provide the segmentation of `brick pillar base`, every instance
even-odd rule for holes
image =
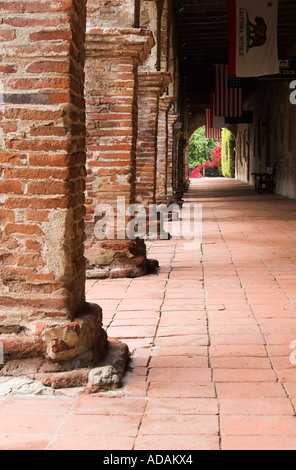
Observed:
[[[135,278],[148,274],[148,269],[146,253],[146,246],[144,240],[107,240],[101,242],[95,243],[90,246],[86,246],[87,250],[87,268],[86,272],[87,278],[99,279],[110,278]]]
[[[106,332],[102,327],[102,310],[97,304],[86,304],[73,321],[56,322],[38,321],[31,324],[30,329],[34,324],[35,330],[30,330],[20,326],[4,325],[0,327],[1,339],[5,354],[5,362],[1,369],[0,375],[7,376],[17,376],[30,373],[30,375],[69,371],[86,367],[96,366],[106,355],[108,344]]]

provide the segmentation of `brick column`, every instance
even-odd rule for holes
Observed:
[[[127,235],[117,232],[118,213],[117,208],[118,197],[125,198],[126,205],[134,204],[135,200],[135,157],[137,133],[137,67],[145,60],[154,44],[151,34],[141,29],[90,28],[87,35],[86,81],[87,121],[87,144],[86,233],[85,255],[87,259],[87,277],[137,277],[147,273],[146,248],[143,240],[130,240]],[[114,217],[114,235],[111,239],[99,240],[97,232],[97,223],[100,219],[98,208],[103,204],[110,204]],[[127,218],[123,217],[127,223]]]
[[[136,201],[142,204],[146,207],[150,204],[154,204],[156,195],[156,169],[157,147],[158,116],[159,114],[159,99],[167,88],[170,81],[170,74],[161,72],[141,72],[139,75],[139,126],[137,147],[136,168],[136,173],[137,177],[136,184]]]
[[[178,160],[177,167],[178,165],[177,178],[177,196],[179,201],[182,202],[182,200],[186,187],[185,166],[185,151],[187,143],[187,140],[183,138],[184,133],[180,133],[179,145],[178,150]]]
[[[180,153],[181,147],[180,147],[183,136],[182,128],[183,126],[181,122],[177,121],[174,125],[174,131],[173,154],[173,191],[175,203],[180,201],[180,190],[179,186],[180,176]]]
[[[188,163],[188,154],[190,146],[189,142],[187,140],[184,149],[184,191],[188,191],[188,190],[190,186],[189,170]]]
[[[85,144],[85,114],[83,94],[84,74],[85,0],[53,0],[46,3],[27,1],[2,1],[0,5],[3,20],[0,27],[2,61],[0,70],[3,93],[0,106],[2,127],[0,157],[2,169],[0,180],[0,187],[2,207],[0,211],[1,244],[0,255],[1,260],[0,303],[0,340],[4,348],[6,361],[1,374],[21,374],[23,370],[63,370],[90,364],[98,360],[105,354],[106,334],[101,328],[101,310],[98,306],[85,304],[85,262],[83,254],[84,230]]]
[[[179,121],[177,121],[174,126],[174,144],[173,167],[173,182],[174,198],[177,203],[182,203],[183,189],[182,191],[183,180],[183,130],[182,132],[183,124]]]
[[[157,155],[156,188],[156,203],[161,203],[168,204],[169,200],[167,192],[168,170],[168,147],[169,143],[168,120],[168,116],[169,110],[175,100],[175,97],[168,96],[164,96],[160,98],[159,107],[158,129],[157,144]]]
[[[173,175],[173,166],[174,144],[174,126],[177,121],[179,117],[178,114],[175,114],[174,109],[171,108],[168,115],[168,155],[167,178],[167,195],[170,205],[174,200]]]

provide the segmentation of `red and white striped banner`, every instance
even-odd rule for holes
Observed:
[[[216,97],[215,93],[211,93],[210,95],[210,99],[211,119],[211,127],[220,129],[224,127],[226,127],[225,121],[225,117],[223,116],[217,116],[216,107]]]
[[[214,128],[212,127],[213,119],[211,110],[210,108],[205,110],[205,137],[207,138],[211,138],[216,140],[220,140],[222,137],[222,132],[221,128]]]
[[[229,87],[229,70],[228,65],[215,65],[215,87],[214,116],[221,117],[243,117],[243,88]]]

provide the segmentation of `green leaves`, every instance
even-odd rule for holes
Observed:
[[[211,139],[207,139],[205,136],[205,125],[196,130],[192,135],[190,139],[190,148],[188,154],[188,160],[189,170],[192,171],[198,166],[204,163],[208,160],[218,143],[218,141]]]
[[[222,134],[222,164],[221,162],[223,176],[229,178],[235,178],[235,139],[233,135],[229,130],[225,128]]]

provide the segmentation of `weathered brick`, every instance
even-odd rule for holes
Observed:
[[[71,103],[73,100],[74,104],[77,104],[77,101],[70,92],[63,92],[59,93],[57,92],[55,93],[53,92],[48,94],[48,103],[51,104],[56,104]]]
[[[71,155],[67,154],[57,154],[51,155],[39,154],[34,155],[29,155],[28,160],[29,158],[29,164],[33,167],[72,167],[78,164],[83,164],[85,160],[85,155],[80,155],[75,154]]]
[[[32,127],[30,131],[30,135],[35,136],[57,136],[64,137],[67,135],[67,131],[68,130],[63,127],[51,126],[41,126],[37,127]]]
[[[6,109],[4,113],[5,118],[14,120],[15,119],[25,120],[42,121],[55,121],[61,118],[65,115],[65,110],[47,110],[45,111],[33,109],[15,108],[11,109]]]
[[[6,11],[20,13],[30,12],[28,13],[48,12],[71,11],[74,9],[74,0],[53,0],[49,2],[40,2],[36,1],[32,2],[27,1],[11,2],[7,0],[0,2],[0,11]]]
[[[16,358],[21,359],[29,357],[34,357],[44,355],[46,345],[41,339],[37,338],[36,339],[32,338],[20,337],[15,338],[8,338],[2,339],[2,343],[5,351],[8,356],[12,359]]]
[[[49,220],[49,211],[35,210],[27,210],[26,217],[27,217],[27,221],[42,222],[48,222]]]
[[[3,56],[9,58],[17,58],[24,57],[31,58],[35,60],[38,57],[42,58],[47,57],[47,58],[51,57],[62,58],[69,57],[70,53],[70,43],[57,44],[53,44],[47,45],[46,43],[38,46],[26,45],[12,46],[3,50]]]
[[[45,262],[39,254],[37,255],[33,255],[28,254],[20,256],[19,257],[18,262],[18,266],[31,267],[37,267],[44,266],[45,264]]]
[[[69,28],[65,30],[55,30],[49,31],[51,30],[45,30],[37,32],[30,34],[29,39],[31,41],[41,41],[62,40],[71,40],[72,38],[72,32]]]
[[[47,60],[43,60],[45,61],[41,61],[35,62],[29,65],[26,70],[29,73],[68,73],[70,70],[70,65],[69,61],[63,61],[57,60],[53,61]]]
[[[49,96],[48,93],[41,93],[35,92],[29,93],[4,93],[3,96],[3,102],[6,104],[35,104],[42,105],[47,104],[49,100]]]
[[[0,223],[3,222],[14,222],[15,220],[15,215],[14,211],[4,210],[5,209],[0,209]],[[2,241],[1,239],[1,243],[2,245]]]
[[[7,73],[11,74],[12,73],[16,73],[17,71],[17,66],[13,64],[0,64],[0,72],[3,73]]]
[[[1,29],[0,32],[0,42],[9,41],[13,40],[15,37],[15,31],[11,29]]]
[[[18,139],[6,139],[5,143],[8,149],[34,151],[38,152],[42,151],[47,152],[54,152],[63,150],[67,152],[71,152],[71,142],[67,141],[40,140]]]
[[[17,233],[27,235],[44,235],[44,233],[41,228],[37,225],[29,224],[16,224],[8,223],[4,226],[3,230],[5,234],[10,235],[14,233]]]
[[[75,168],[67,169],[69,168],[60,169],[28,168],[16,168],[12,169],[8,168],[4,170],[4,174],[5,178],[9,179],[32,180],[45,180],[50,178],[53,179],[67,179],[74,178],[78,176],[77,170]]]
[[[23,192],[22,186],[20,182],[7,180],[5,181],[0,181],[0,193],[7,193],[22,194]]]
[[[7,87],[18,90],[23,89],[27,90],[28,89],[36,89],[40,90],[45,89],[66,89],[70,88],[70,81],[71,81],[70,77],[56,77],[52,78],[14,78],[7,81]]]
[[[16,123],[10,122],[0,122],[0,126],[3,130],[5,134],[13,133],[17,131],[18,128]]]
[[[44,195],[51,194],[49,195],[60,194],[75,194],[75,184],[70,182],[42,181],[44,182],[34,183],[28,184],[27,194],[32,195],[41,194],[39,195]]]
[[[69,24],[70,20],[71,19],[67,17],[53,18],[48,17],[44,18],[35,18],[13,17],[8,17],[3,19],[4,24],[6,24],[17,27],[29,27],[40,26],[51,27],[55,26],[57,27],[61,25]]]
[[[41,243],[36,240],[33,240],[29,239],[28,241],[27,239],[25,245],[28,250],[37,251],[39,252],[43,250],[42,249],[43,247]]]
[[[50,197],[46,199],[33,197],[26,197],[10,198],[5,201],[4,207],[10,209],[20,209],[24,208],[35,209],[69,209],[73,206],[74,202],[74,198],[69,196],[65,197]]]

